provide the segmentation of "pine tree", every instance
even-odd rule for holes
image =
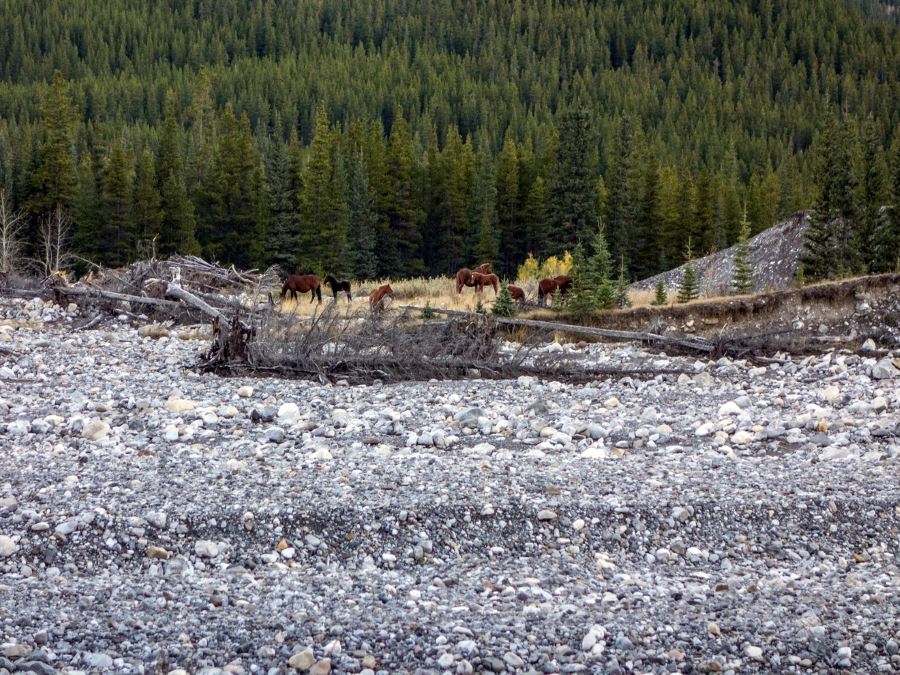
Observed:
[[[375,245],[377,218],[375,211],[375,198],[369,186],[366,174],[365,159],[361,148],[349,165],[349,189],[348,198],[350,230],[350,239],[349,243],[351,256],[352,271],[356,279],[374,279],[377,272],[377,261],[375,255]]]
[[[405,276],[423,275],[425,268],[421,250],[422,242],[421,224],[424,219],[424,214],[415,199],[415,161],[411,133],[407,122],[401,113],[396,115],[389,139],[387,157],[387,167],[392,199],[388,212],[389,232],[394,241],[392,249],[397,251],[395,274]]]
[[[637,228],[639,203],[638,170],[636,159],[636,132],[631,119],[626,116],[621,120],[616,141],[612,147],[607,180],[609,188],[608,207],[608,234],[611,253],[618,258],[624,255],[630,255],[633,248],[639,244],[633,242]]]
[[[159,231],[158,251],[161,256],[168,256],[176,253],[187,254],[200,254],[200,247],[196,237],[196,224],[193,205],[188,196],[181,152],[179,148],[179,127],[174,108],[174,95],[169,91],[166,96],[164,117],[157,164],[157,178],[162,214]]]
[[[508,275],[515,271],[515,266],[526,254],[522,234],[518,229],[520,224],[521,210],[519,195],[519,168],[517,147],[512,135],[512,130],[508,126],[504,139],[503,146],[497,161],[497,194],[496,199],[500,240],[498,264],[500,273]]]
[[[558,128],[559,132],[559,144],[555,169],[549,192],[549,228],[554,234],[551,245],[551,252],[558,254],[578,243],[584,243],[598,223],[595,163],[591,150],[594,146],[588,112],[581,111],[568,111],[560,115]]]
[[[158,243],[162,219],[161,198],[156,182],[156,172],[152,153],[146,147],[142,152],[135,171],[133,206],[134,220],[138,242],[139,254],[148,257],[153,253]]]
[[[686,303],[699,297],[699,284],[693,262],[693,255],[692,250],[691,241],[689,238],[685,253],[686,262],[680,283],[678,289],[677,301],[680,303]]]
[[[817,182],[821,189],[810,217],[810,223],[806,232],[805,250],[801,260],[806,278],[813,281],[848,275],[860,269],[859,238],[855,192],[856,186],[852,169],[852,138],[846,123],[839,124],[833,116],[828,121],[818,140],[818,159]]]
[[[506,284],[501,284],[500,290],[492,309],[492,315],[503,317],[511,317],[515,315],[516,311],[516,306],[510,294]]]
[[[614,303],[620,310],[631,306],[631,302],[628,296],[628,283],[626,271],[626,266],[624,256],[620,256],[620,261],[619,274],[614,286]]]
[[[101,241],[100,226],[100,210],[99,197],[92,159],[89,154],[84,154],[79,166],[77,187],[74,206],[75,222],[73,247],[76,253],[83,258],[90,261],[98,260],[98,247]]]
[[[596,285],[597,281],[594,277],[586,259],[582,245],[578,243],[574,248],[572,254],[572,284],[567,295],[567,307],[570,314],[577,320],[582,321],[594,313],[598,307],[596,293]]]
[[[864,264],[870,272],[880,267],[877,252],[877,235],[882,208],[885,203],[885,171],[880,151],[880,144],[873,120],[871,118],[864,124],[861,144],[859,192],[859,236],[864,252]]]
[[[655,295],[652,304],[656,306],[665,306],[668,302],[668,297],[664,281],[661,279],[657,281],[655,288]]]
[[[524,206],[525,234],[526,248],[529,253],[541,257],[545,256],[549,251],[548,210],[549,191],[545,179],[541,176],[537,176],[534,181],[527,195]]]
[[[874,261],[873,272],[889,272],[900,271],[900,131],[895,138],[891,152],[892,176],[891,186],[892,196],[890,206],[881,213],[877,222],[874,239],[872,246],[872,253]]]
[[[269,159],[269,168],[267,172],[269,185],[269,211],[271,215],[268,240],[268,256],[272,263],[278,265],[287,273],[293,272],[298,255],[297,250],[297,235],[299,223],[299,167],[295,169],[295,162],[299,165],[299,156],[300,150],[296,129],[292,129],[289,143],[287,147],[278,139],[274,140]]]
[[[76,117],[76,113],[67,85],[60,72],[55,71],[50,88],[41,106],[41,128],[42,135],[38,152],[38,164],[32,177],[33,191],[29,207],[34,214],[41,218],[60,207],[65,211],[70,211],[75,199],[77,184],[76,164],[73,149],[74,138],[73,133]]]
[[[100,202],[100,223],[99,262],[111,267],[121,267],[129,262],[135,250],[136,240],[131,198],[133,182],[131,166],[122,139],[113,144],[111,153],[102,176]]]
[[[747,218],[747,211],[745,206],[740,223],[739,240],[735,247],[731,285],[736,294],[746,294],[752,291],[755,285],[749,250],[750,224]]]

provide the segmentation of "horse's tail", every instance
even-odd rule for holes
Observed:
[[[283,284],[280,294],[280,298],[284,298],[286,294],[289,287],[289,280]]]
[[[317,297],[319,303],[321,303],[322,299],[321,285],[317,285],[315,288],[315,293]]]

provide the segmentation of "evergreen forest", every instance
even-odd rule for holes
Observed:
[[[68,224],[69,246],[81,258],[111,267],[150,255],[191,253],[248,268],[280,264],[286,271],[307,270],[364,278],[446,274],[486,259],[507,276],[531,253],[540,258],[591,246],[600,225],[612,258],[629,279],[643,278],[683,263],[689,241],[696,256],[727,247],[800,210],[812,209],[813,221],[805,265],[809,277],[897,269],[900,256],[900,83],[900,26],[891,3],[838,0],[601,0],[311,0],[303,3],[268,0],[42,0],[0,0],[0,186],[9,209],[26,217],[25,251],[40,249],[42,226],[53,217]]]

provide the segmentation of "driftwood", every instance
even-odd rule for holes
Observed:
[[[497,324],[503,325],[529,327],[546,331],[561,332],[613,340],[634,341],[675,347],[685,350],[704,353],[711,353],[715,351],[716,345],[700,337],[670,336],[646,332],[636,332],[597,328],[559,322],[543,321],[502,317],[492,317]],[[456,310],[449,310],[428,307],[427,311],[442,315],[459,317],[470,316],[476,313]],[[426,311],[424,307],[404,306],[405,310]]]

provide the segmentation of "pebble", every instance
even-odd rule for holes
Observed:
[[[18,550],[18,546],[14,540],[7,535],[0,535],[0,558],[6,558],[12,556]]]
[[[82,437],[90,441],[99,441],[108,437],[111,430],[110,425],[101,420],[93,419],[85,423],[82,429]]]
[[[215,542],[207,540],[200,540],[195,543],[194,549],[197,556],[205,558],[214,558],[219,555],[219,547]]]
[[[309,670],[315,664],[316,660],[312,647],[307,647],[300,651],[295,653],[289,658],[288,663],[289,667],[300,670]]]

